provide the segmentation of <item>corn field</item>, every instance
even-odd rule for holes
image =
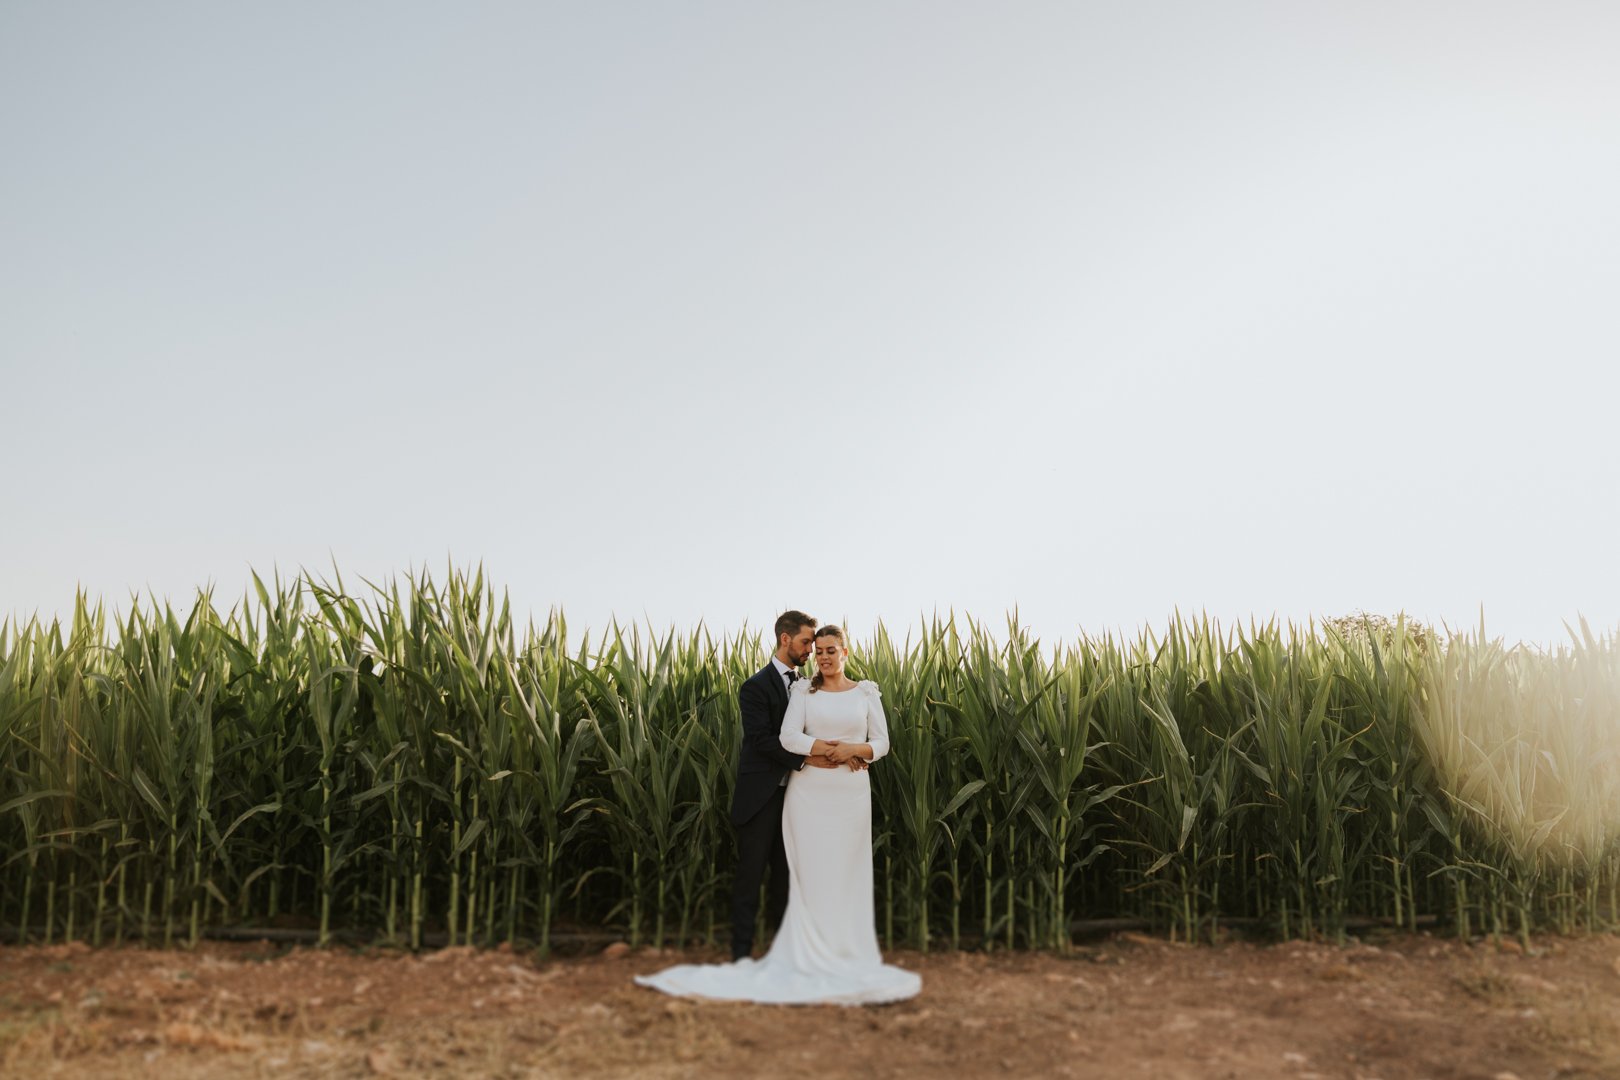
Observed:
[[[186,944],[221,928],[292,926],[332,939],[403,946],[512,943],[544,950],[565,935],[609,930],[638,945],[725,941],[734,843],[728,813],[739,732],[736,687],[768,659],[768,640],[616,627],[572,642],[561,614],[521,627],[482,573],[449,571],[442,587],[426,575],[355,591],[308,575],[263,583],[224,613],[203,593],[188,612],[152,602],[117,618],[81,595],[69,625],[37,619],[0,626],[0,925],[15,941]],[[1612,927],[1620,878],[1620,644],[1585,627],[1556,652],[1506,647],[1479,630],[1441,640],[1404,625],[1251,626],[1246,632],[1178,618],[1161,633],[1042,646],[1014,623],[996,635],[972,621],[939,620],[902,643],[882,629],[852,644],[852,675],[882,684],[893,752],[872,770],[877,927],[886,946],[1067,949],[1075,919],[1134,917],[1183,940],[1215,940],[1229,921],[1285,937],[1341,938],[1359,920],[1412,928],[1435,921],[1463,936]]]

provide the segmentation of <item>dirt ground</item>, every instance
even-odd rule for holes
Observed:
[[[890,953],[889,960],[922,973],[923,995],[905,1004],[866,1008],[760,1006],[681,1001],[632,985],[630,977],[677,961],[720,960],[719,954],[642,952],[539,961],[517,952],[452,949],[424,955],[213,944],[194,952],[56,947],[0,948],[0,1077],[320,1077],[402,1075],[518,1077],[913,1076],[1026,1076],[1400,1080],[1404,1078],[1620,1078],[1620,937],[1540,938],[1528,954],[1484,943],[1469,946],[1428,936],[1390,936],[1340,947],[1323,944],[1176,946],[1134,934],[1077,947],[1075,954]]]

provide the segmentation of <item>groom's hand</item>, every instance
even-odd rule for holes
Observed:
[[[807,755],[804,759],[804,764],[807,767],[826,768],[836,768],[840,766],[825,755]]]

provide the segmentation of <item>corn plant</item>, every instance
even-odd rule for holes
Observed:
[[[70,620],[0,620],[0,927],[19,940],[192,945],[215,929],[291,925],[326,943],[346,937],[413,949],[441,942],[553,944],[566,934],[610,930],[637,942],[714,942],[724,924],[735,850],[728,814],[738,741],[737,686],[767,660],[760,634],[620,628],[573,638],[560,611],[523,625],[481,569],[376,582],[254,576],[247,594],[223,611],[206,590],[186,607],[135,597],[122,614],[76,595]],[[1443,914],[1461,936],[1612,927],[1620,907],[1620,642],[1581,623],[1551,652],[1373,618],[1223,629],[1176,615],[1164,630],[1041,646],[1012,618],[1002,633],[949,614],[898,640],[880,625],[852,644],[852,674],[881,684],[892,750],[872,771],[875,905],[884,942],[917,946],[1067,948],[1075,918],[1138,916],[1184,940],[1213,939],[1233,919],[1288,937],[1341,937],[1355,916],[1407,927]]]

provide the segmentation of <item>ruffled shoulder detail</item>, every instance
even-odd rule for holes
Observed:
[[[793,683],[790,691],[790,695],[795,695],[808,693],[812,679],[808,677],[801,677]]]
[[[861,680],[858,685],[870,696],[874,698],[881,698],[881,690],[879,684],[871,680]]]

